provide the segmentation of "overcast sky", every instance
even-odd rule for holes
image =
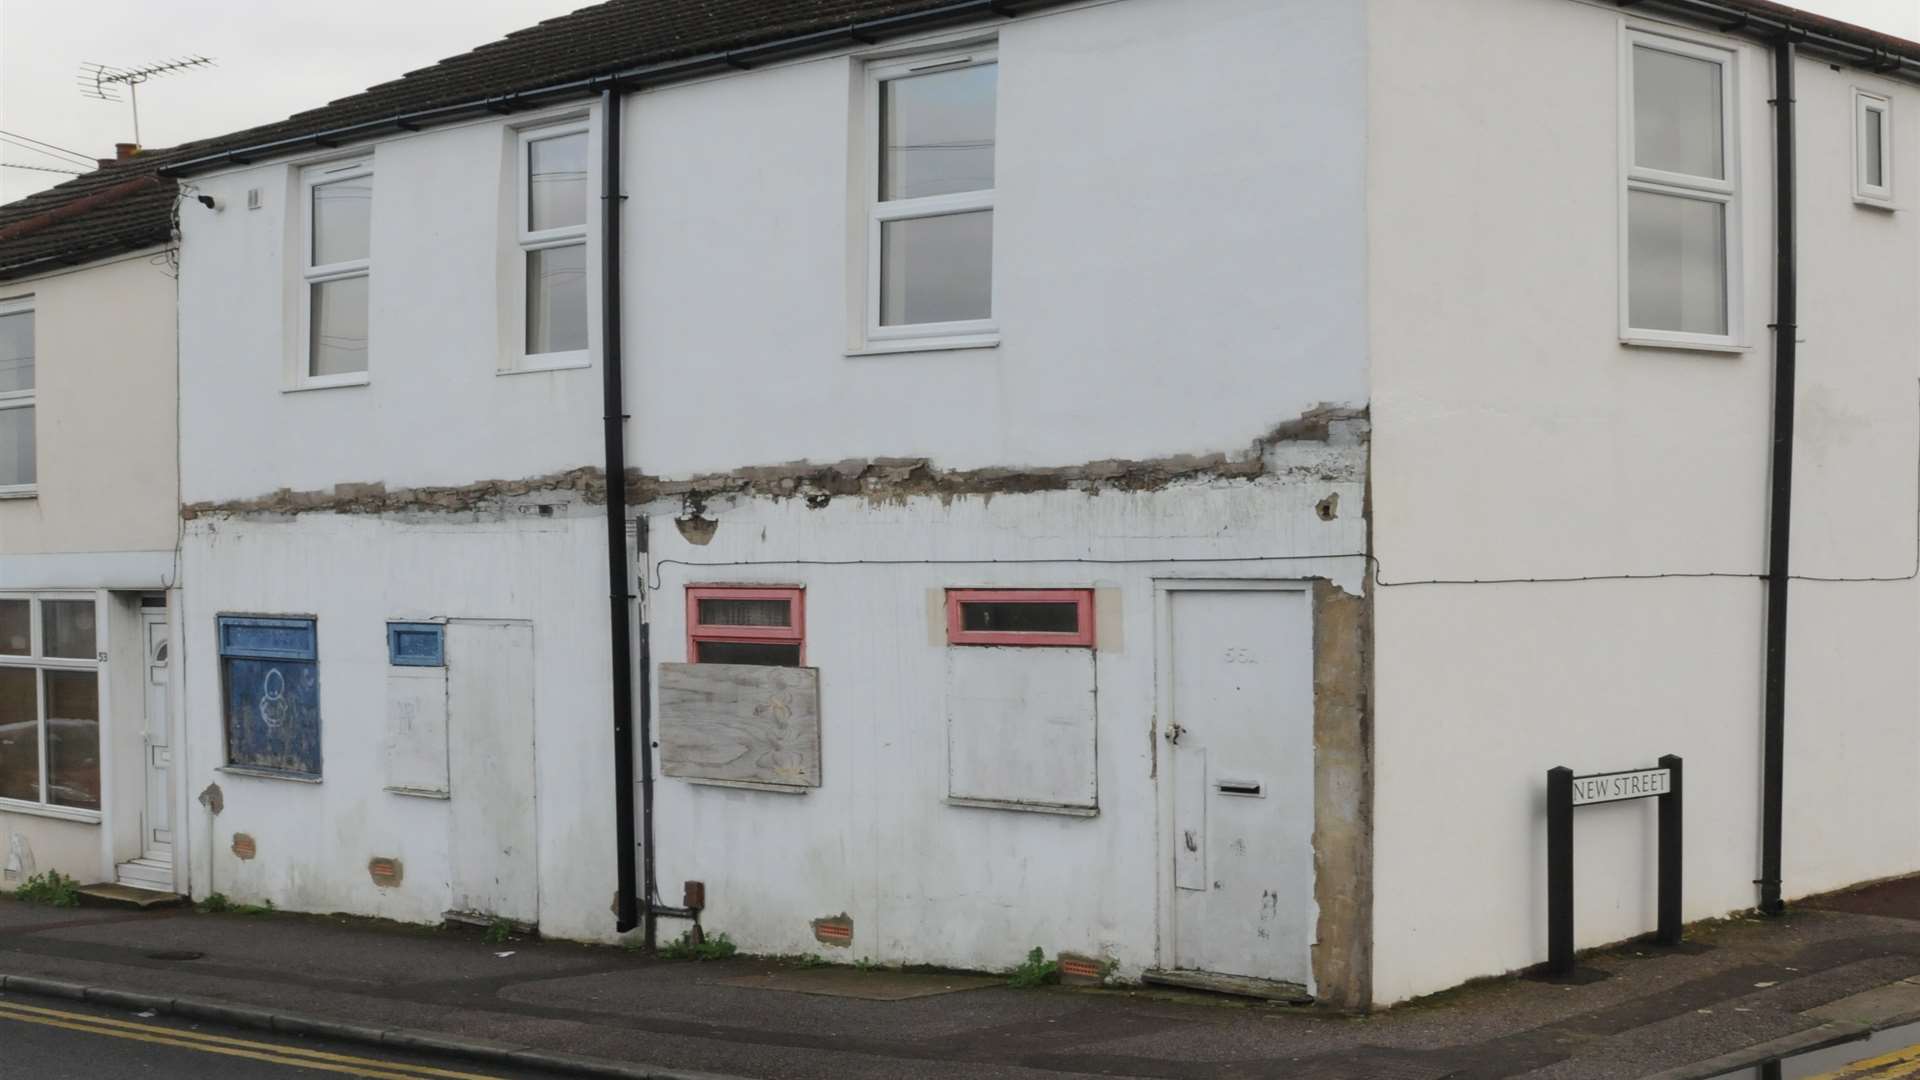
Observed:
[[[587,0],[181,0],[0,0],[0,130],[82,152],[90,157],[111,156],[113,143],[134,139],[129,106],[82,98],[73,80],[84,61],[129,68],[194,53],[213,57],[218,66],[156,79],[141,88],[141,142],[159,147],[272,121],[373,85],[557,14],[586,6]],[[1799,6],[1920,40],[1920,0],[1798,0]],[[0,166],[0,201],[12,200],[64,178],[60,175]],[[0,163],[62,168],[60,159],[0,140]],[[1466,4],[1478,0],[1432,0]]]

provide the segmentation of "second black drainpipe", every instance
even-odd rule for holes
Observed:
[[[616,929],[623,934],[638,925],[640,900],[635,883],[633,694],[630,571],[626,545],[625,459],[620,270],[620,213],[624,198],[621,177],[621,91],[614,85],[602,91],[603,155],[602,268],[604,461],[612,679],[612,709],[617,857]],[[642,710],[642,746],[648,743],[646,712]],[[651,835],[645,837],[647,859],[652,862]],[[652,919],[647,919],[647,945],[651,947]]]
[[[1790,535],[1794,440],[1797,314],[1794,78],[1795,46],[1791,34],[1784,34],[1773,42],[1775,146],[1775,361],[1768,538],[1763,755],[1763,787],[1760,910],[1767,915],[1782,914],[1782,838]]]

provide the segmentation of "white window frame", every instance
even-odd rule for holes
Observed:
[[[35,386],[25,390],[0,392],[0,410],[7,410],[24,408],[37,410],[38,356],[38,327],[36,318],[35,351]],[[29,295],[21,297],[0,300],[0,317],[36,311],[34,296]],[[33,481],[23,484],[0,485],[0,499],[34,497],[37,493],[38,467],[37,462]],[[38,424],[36,415],[35,419],[37,440]]]
[[[368,364],[366,370],[317,376],[312,374],[312,299],[314,286],[326,282],[370,276],[372,240],[370,227],[368,258],[315,266],[313,194],[316,187],[340,181],[372,177],[375,173],[371,157],[325,162],[306,166],[300,173],[301,269],[302,274],[296,368],[292,373],[291,388],[303,390],[369,384],[371,372],[371,327],[369,334]],[[371,320],[372,295],[369,287],[369,324]]]
[[[1742,240],[1741,152],[1737,131],[1740,110],[1736,51],[1623,24],[1620,49],[1619,140],[1620,191],[1618,213],[1618,318],[1620,339],[1624,344],[1715,351],[1743,351],[1745,331]],[[1630,312],[1630,196],[1634,190],[1721,204],[1724,208],[1725,258],[1722,281],[1726,299],[1727,333],[1718,335],[1633,327]],[[1638,166],[1635,162],[1634,48],[1643,47],[1716,63],[1721,72],[1721,100],[1723,180]]]
[[[103,802],[102,811],[57,805],[49,801],[47,702],[45,671],[90,671],[98,680],[99,654],[105,650],[106,613],[96,592],[38,592],[0,591],[0,600],[27,600],[29,604],[29,648],[27,656],[0,654],[0,667],[29,669],[35,672],[36,713],[40,801],[0,798],[0,812],[19,813],[91,823],[102,821],[110,763],[106,760],[108,702],[104,693],[99,694],[98,738],[102,751],[98,781]],[[95,656],[87,659],[45,657],[43,601],[84,601],[95,605]]]
[[[1892,118],[1893,102],[1889,96],[1857,87],[1853,95],[1854,197],[1856,202],[1891,209],[1895,197],[1894,129]],[[1878,136],[1881,152],[1881,184],[1875,185],[1868,182],[1867,154],[1868,144],[1861,134],[1868,112],[1878,112]]]
[[[518,314],[511,320],[516,338],[507,353],[511,363],[501,373],[587,367],[591,362],[591,348],[534,354],[527,353],[528,259],[530,252],[578,244],[584,248],[586,265],[591,277],[595,252],[589,228],[596,221],[595,192],[591,167],[592,141],[588,135],[589,163],[586,218],[580,225],[542,230],[531,229],[530,144],[536,141],[590,131],[590,116],[572,120],[525,127],[516,131],[516,175],[514,187],[518,206],[515,216],[516,250],[513,299]],[[590,314],[588,331],[589,341],[593,340]],[[593,291],[588,288],[590,312]]]
[[[997,45],[984,42],[978,46],[872,62],[866,68],[864,163],[866,270],[862,348],[854,351],[886,352],[994,346],[998,344],[997,297],[999,274],[990,269],[989,317],[980,319],[888,326],[881,325],[882,233],[886,222],[939,216],[967,211],[994,210],[999,168],[996,160],[995,188],[881,202],[880,178],[884,159],[880,126],[880,107],[884,83],[898,78],[997,63]],[[998,85],[996,80],[995,144],[998,140]],[[998,258],[999,244],[994,244],[994,260]]]

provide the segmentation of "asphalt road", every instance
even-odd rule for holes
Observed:
[[[552,1080],[549,1074],[502,1070],[457,1059],[431,1059],[369,1047],[222,1028],[81,1005],[0,996],[0,1077],[51,1080],[310,1080],[317,1078],[368,1077],[383,1080]]]

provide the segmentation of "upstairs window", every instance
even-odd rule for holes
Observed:
[[[302,325],[303,355],[296,386],[316,387],[365,383],[368,374],[370,245],[373,174],[369,161],[316,165],[302,175],[306,219],[303,272]]]
[[[997,64],[991,47],[877,66],[869,68],[868,119],[872,161],[867,228],[868,260],[866,339],[876,345],[913,339],[937,345],[975,344],[993,334],[992,276],[997,86]]]
[[[519,172],[521,187],[519,218],[520,261],[524,284],[524,339],[522,344],[526,367],[585,363],[588,349],[587,260],[588,184],[588,131],[585,123],[525,130],[519,136]]]
[[[1637,31],[1627,32],[1623,119],[1625,239],[1622,309],[1622,338],[1639,343],[1708,346],[1735,346],[1739,293],[1736,276],[1738,227],[1738,162],[1735,146],[1734,56],[1731,52]]]
[[[947,641],[953,645],[1051,646],[1091,647],[1094,643],[1092,611],[1093,590],[1081,589],[1054,590],[1032,589],[1008,590],[952,590],[947,591]]]
[[[804,590],[793,587],[772,588],[700,586],[686,589],[687,619],[689,631],[688,658],[691,663],[705,663],[797,667],[804,663]]]
[[[1893,176],[1892,103],[1889,98],[1858,89],[1854,95],[1855,129],[1855,198],[1861,202],[1890,205],[1894,198]]]
[[[37,476],[35,444],[36,432],[35,318],[31,298],[0,301],[0,496],[33,494]]]

